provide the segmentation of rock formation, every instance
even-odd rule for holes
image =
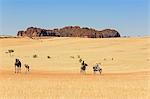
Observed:
[[[120,37],[119,31],[118,33],[116,30],[111,29],[107,29],[100,31],[90,28],[86,27],[80,28],[82,27],[76,26],[68,26],[63,28],[58,29],[48,30],[34,27],[30,27],[25,30],[27,31],[18,31],[17,36],[24,37],[39,37],[48,36],[52,37],[50,36],[59,37],[80,37],[95,38],[107,38],[116,37]]]

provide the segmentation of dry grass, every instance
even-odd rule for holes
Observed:
[[[0,39],[0,53],[1,57],[0,62],[0,99],[88,99],[86,98],[93,99],[149,99],[150,97],[149,93],[150,91],[150,38],[128,38],[106,39],[99,39],[77,38],[56,38],[35,40],[27,39],[15,38],[17,39],[12,38],[8,39]],[[23,67],[21,74],[14,74],[14,65],[15,58],[19,58],[23,64],[26,63],[31,66],[31,72],[26,75]],[[80,65],[78,61],[79,60],[78,55],[86,61],[90,65],[87,69],[87,74],[83,75],[79,73]],[[103,70],[102,75],[92,75],[92,66],[97,62],[101,62],[103,66]],[[8,49],[14,49],[15,51],[12,55],[12,57],[5,53]],[[34,53],[38,55],[38,58],[33,58]],[[47,59],[47,55],[49,55],[53,58]],[[70,56],[74,56],[74,58],[70,58]],[[114,58],[114,60],[111,59]]]

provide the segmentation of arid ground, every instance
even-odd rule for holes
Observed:
[[[150,37],[143,37],[141,38],[107,38],[103,39],[81,38],[58,38],[40,39],[18,38],[10,38],[0,39],[0,99],[150,99]],[[14,73],[14,64],[16,57],[20,59],[22,63],[22,72],[17,74]],[[89,65],[87,68],[86,74],[80,74],[80,69],[79,56]],[[102,64],[102,68],[103,70],[101,75],[98,74],[94,75],[92,69],[93,65],[98,62]],[[29,73],[25,72],[24,64],[29,64],[31,69]],[[15,50],[12,54],[6,52],[11,49]],[[37,55],[37,57],[33,59],[33,55]],[[47,58],[48,55],[51,58]]]

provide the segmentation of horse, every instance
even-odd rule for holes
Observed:
[[[30,68],[28,64],[24,64],[24,65],[26,69],[26,73],[29,72],[29,68]]]
[[[19,59],[16,59],[15,64],[15,73],[19,73],[20,72],[21,74],[21,63]]]
[[[81,65],[82,65],[81,68],[80,72],[83,73],[81,72],[85,72],[86,68],[86,66],[88,66],[85,62],[84,64],[84,60]]]
[[[101,75],[102,71],[102,67],[101,69],[100,67],[97,63],[94,67],[93,65],[93,71],[95,75],[98,70]]]

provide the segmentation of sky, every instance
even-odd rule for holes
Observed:
[[[77,26],[94,28],[98,30],[100,30],[108,28],[115,29],[123,36],[141,36],[150,35],[150,2],[149,0],[0,0],[0,35],[16,35],[18,30],[24,30],[28,27],[38,27],[47,29],[60,28],[66,26]]]

